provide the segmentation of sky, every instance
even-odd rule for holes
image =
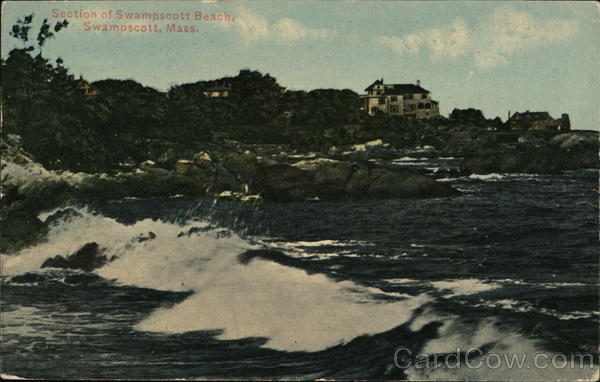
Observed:
[[[508,111],[548,111],[557,119],[563,112],[570,115],[572,128],[600,130],[600,73],[597,69],[600,56],[600,7],[594,2],[586,2],[406,1],[353,1],[178,1],[75,1],[47,2],[8,1],[2,4],[2,57],[6,58],[12,48],[23,46],[8,33],[17,18],[33,13],[35,26],[47,17],[51,23],[66,18],[72,23],[44,46],[43,56],[53,59],[60,56],[72,73],[92,81],[109,78],[134,80],[163,91],[174,85],[235,75],[242,69],[258,70],[277,78],[279,84],[289,89],[348,88],[360,93],[376,79],[384,78],[384,83],[415,83],[417,79],[440,103],[441,114],[447,115],[455,108],[473,107],[482,110],[487,118],[499,116],[505,121]],[[93,30],[93,26],[113,25],[148,29],[150,24],[157,26],[159,31],[104,31]],[[147,13],[158,20],[123,18],[126,13]],[[224,20],[195,20],[196,13],[220,15]],[[195,32],[168,31],[168,24],[197,28]],[[164,18],[180,17],[189,14],[189,20],[169,20]],[[77,12],[91,12],[89,18],[77,17]],[[59,12],[71,12],[70,17],[64,17]]]

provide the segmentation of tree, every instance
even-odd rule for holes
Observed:
[[[98,144],[100,136],[95,128],[97,123],[102,120],[102,108],[84,98],[64,66],[62,59],[58,58],[54,64],[42,56],[42,48],[46,42],[69,24],[66,20],[59,22],[52,28],[45,18],[36,37],[38,53],[34,56],[30,55],[37,48],[29,43],[29,35],[33,19],[33,14],[18,20],[11,30],[11,35],[22,42],[25,47],[13,49],[5,60],[1,61],[2,89],[2,105],[4,113],[4,125],[3,134],[17,134],[22,136],[24,148],[43,164],[49,168],[66,168],[74,170],[97,170],[103,150]]]

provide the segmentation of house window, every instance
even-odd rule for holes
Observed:
[[[372,107],[371,108],[371,113],[376,113],[378,109],[378,108],[374,106]]]
[[[431,104],[430,103],[426,103],[425,105],[425,109],[431,109]]]
[[[377,93],[377,95],[382,95],[383,94],[383,90],[378,90]]]
[[[411,94],[404,94],[403,97],[405,99],[413,99],[413,95]]]
[[[386,98],[384,97],[380,97],[378,101],[378,102],[380,105],[384,105],[386,102]]]
[[[424,108],[424,104],[423,103],[419,103],[418,105],[418,109],[423,109]]]
[[[425,93],[422,94],[422,99],[427,99],[427,94]]]
[[[395,96],[392,96],[391,98],[391,102],[397,102],[398,100],[399,99]]]
[[[410,104],[409,107],[410,110],[416,110],[416,104]]]
[[[390,107],[390,112],[393,113],[398,113],[398,106],[393,105],[391,106]]]

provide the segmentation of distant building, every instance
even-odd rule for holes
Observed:
[[[405,116],[419,119],[428,118],[439,116],[439,103],[431,99],[431,92],[419,86],[421,81],[417,80],[416,84],[384,84],[383,78],[374,82],[364,90],[368,93],[360,96],[364,101],[364,108],[371,116],[376,114],[379,111],[389,115]]]
[[[92,84],[85,80],[81,78],[80,79],[76,85],[78,89],[80,89],[85,97],[93,97],[99,94],[99,90],[95,88]]]
[[[561,131],[570,131],[570,122],[569,115],[565,113],[559,119],[555,119],[550,116],[548,112],[533,112],[527,111],[522,113],[516,112],[511,116],[509,118],[507,122],[511,130],[538,130]]]
[[[230,86],[224,86],[216,85],[218,86],[213,86],[205,89],[203,92],[204,95],[211,98],[216,97],[220,98],[229,96],[231,90]]]

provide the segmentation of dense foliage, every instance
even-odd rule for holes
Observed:
[[[17,134],[22,137],[24,148],[48,168],[78,171],[116,171],[125,163],[156,159],[168,149],[174,147],[191,150],[201,143],[228,139],[251,143],[280,143],[313,150],[325,149],[331,146],[357,143],[380,138],[398,146],[414,144],[437,144],[440,138],[435,129],[463,124],[476,125],[489,125],[479,110],[453,110],[450,120],[441,117],[435,120],[419,121],[381,115],[369,118],[362,110],[360,96],[351,90],[319,89],[308,92],[287,90],[268,74],[244,69],[237,76],[173,86],[166,92],[143,86],[135,81],[109,79],[93,82],[97,95],[87,97],[79,87],[83,79],[74,79],[60,58],[52,62],[42,56],[42,49],[46,42],[69,24],[65,19],[52,27],[44,20],[38,33],[36,46],[29,43],[29,34],[32,27],[33,15],[17,21],[10,34],[23,43],[24,47],[13,49],[1,64],[2,86],[2,103],[4,123],[2,134]],[[227,86],[230,90],[228,97],[206,97],[203,91],[214,86]]]

